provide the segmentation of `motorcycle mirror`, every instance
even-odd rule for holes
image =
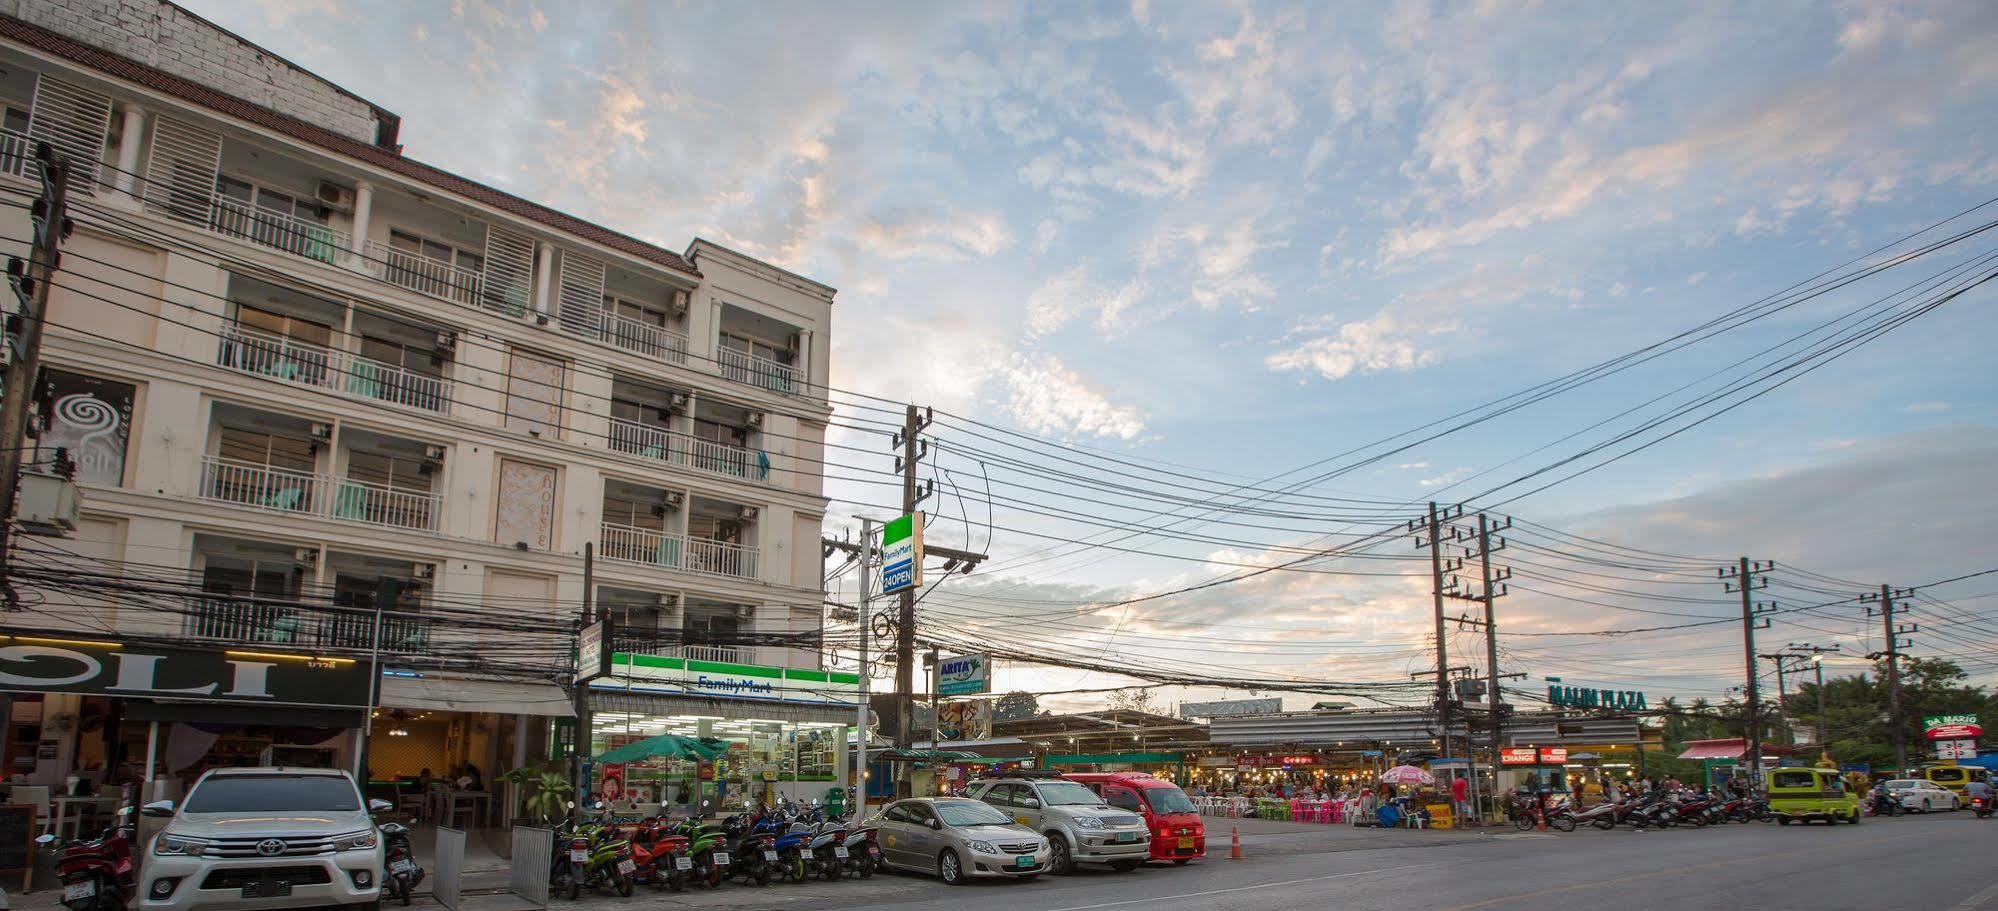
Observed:
[[[47,845],[56,841],[56,836],[46,833],[34,838],[37,844]]]
[[[141,809],[142,815],[156,818],[173,816],[175,806],[173,800],[158,800],[144,805]]]
[[[116,815],[122,818],[133,814],[134,808],[128,805],[128,806],[121,807],[116,811]]]
[[[380,813],[387,812],[393,809],[394,805],[387,801],[379,799],[370,799],[368,802],[368,808],[370,813]]]

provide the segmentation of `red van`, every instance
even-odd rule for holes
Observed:
[[[1177,785],[1144,772],[1112,772],[1108,773],[1068,773],[1063,777],[1085,784],[1112,806],[1138,813],[1144,817],[1151,834],[1150,859],[1181,864],[1205,856],[1205,824],[1190,799]]]

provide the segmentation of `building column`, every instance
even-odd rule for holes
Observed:
[[[140,163],[140,152],[143,144],[147,113],[144,108],[128,104],[123,110],[120,142],[116,160],[116,171],[113,175],[113,183],[117,193],[109,199],[127,207],[136,207],[144,193],[137,176]]]
[[[554,294],[554,246],[546,242],[537,242],[537,259],[534,298],[534,310],[539,316],[539,321],[545,323],[550,312]]]
[[[793,365],[794,375],[792,394],[809,395],[815,394],[815,388],[812,377],[811,366],[811,357],[814,332],[809,329],[799,329],[798,354]]]
[[[371,230],[373,185],[367,181],[356,181],[354,209],[351,221],[350,245],[351,267],[357,271],[370,271],[366,251],[366,246]]]

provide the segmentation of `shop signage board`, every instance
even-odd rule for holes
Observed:
[[[1568,749],[1559,747],[1543,747],[1538,749],[1538,763],[1547,765],[1564,764],[1568,761]]]
[[[609,673],[610,664],[605,642],[608,621],[598,621],[582,628],[578,635],[576,682],[586,682]]]
[[[920,586],[922,579],[924,513],[916,512],[890,521],[883,526],[881,550],[881,583],[877,591],[883,594],[892,594]]]
[[[1320,759],[1317,755],[1303,754],[1292,755],[1243,755],[1238,762],[1238,768],[1279,768],[1316,765],[1320,763]]]
[[[957,696],[982,694],[990,692],[990,661],[986,655],[964,655],[966,656],[944,657],[938,663],[937,693],[942,696]]]
[[[1938,759],[1956,760],[1973,759],[1977,758],[1976,741],[1968,739],[1958,739],[1956,740],[1936,740],[1933,745]]]
[[[1924,716],[1923,723],[1927,739],[1933,741],[1958,740],[1974,740],[1982,736],[1982,732],[1979,716],[1975,714],[1946,714]]]
[[[937,741],[966,741],[983,740],[991,737],[991,703],[986,700],[953,700],[940,703],[938,712]]]
[[[0,691],[79,694],[155,698],[192,701],[359,709],[369,703],[369,666],[351,659],[245,650],[203,650],[116,642],[8,637],[0,647]]]
[[[1548,700],[1551,705],[1559,707],[1617,710],[1622,711],[1648,711],[1648,704],[1644,692],[1567,686],[1556,683],[1548,685]],[[1558,681],[1559,677],[1548,679]]]
[[[1500,748],[1500,764],[1504,766],[1533,765],[1538,762],[1538,751],[1531,747],[1522,747],[1518,748]]]
[[[659,691],[698,696],[854,705],[860,688],[857,675],[849,673],[700,660],[618,652],[611,655],[612,673],[594,684],[597,688],[626,688],[636,691]]]
[[[1267,698],[1179,703],[1178,714],[1181,719],[1227,717],[1278,713],[1282,711],[1282,698]]]

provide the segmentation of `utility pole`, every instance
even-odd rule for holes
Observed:
[[[1464,557],[1478,557],[1480,573],[1480,585],[1475,593],[1457,591],[1461,583],[1453,576],[1444,586],[1444,597],[1479,602],[1483,608],[1483,621],[1460,618],[1462,625],[1482,625],[1486,636],[1488,703],[1490,711],[1489,745],[1493,774],[1493,794],[1498,793],[1504,707],[1501,700],[1500,681],[1503,677],[1525,676],[1521,674],[1501,674],[1499,670],[1494,601],[1508,593],[1504,582],[1512,576],[1509,568],[1502,567],[1494,571],[1490,554],[1507,546],[1503,538],[1493,539],[1493,533],[1511,528],[1511,518],[1495,522],[1482,512],[1477,515],[1476,533],[1466,535],[1463,529],[1452,527],[1452,540],[1475,539],[1475,548],[1466,545]]]
[[[31,204],[33,242],[27,264],[11,258],[6,269],[20,307],[19,331],[6,339],[12,348],[0,400],[0,587],[4,588],[6,609],[18,608],[18,596],[7,576],[13,550],[12,527],[25,457],[30,407],[38,375],[51,281],[60,268],[60,245],[74,229],[67,212],[70,171],[66,159],[58,158],[50,144],[38,142],[33,155],[40,166],[41,195]]]
[[[1837,653],[1842,648],[1837,644],[1827,647],[1806,643],[1790,643],[1787,648],[1791,654],[1801,658],[1807,657],[1815,673],[1817,706],[1816,744],[1822,756],[1828,752],[1827,736],[1826,703],[1822,664],[1824,654],[1828,652]]]
[[[1753,788],[1762,777],[1762,727],[1755,630],[1770,626],[1767,618],[1758,619],[1758,615],[1775,609],[1773,604],[1758,603],[1752,600],[1754,591],[1768,588],[1767,572],[1774,566],[1768,561],[1752,561],[1744,555],[1735,567],[1724,567],[1717,571],[1726,591],[1740,594],[1746,667],[1746,702],[1744,715],[1745,743],[1750,762],[1749,785]]]
[[[907,749],[912,745],[915,648],[915,592],[912,585],[899,593],[898,622],[896,626],[896,701],[898,722],[896,744],[899,749]],[[926,441],[919,443],[918,434],[930,421],[929,415],[911,404],[906,406],[904,426],[893,442],[902,448],[896,462],[902,477],[902,515],[913,514],[922,497],[918,496],[917,465],[929,448]],[[897,797],[911,797],[910,763],[898,764]]]
[[[1801,666],[1790,666],[1786,663],[1797,657],[1786,653],[1758,654],[1761,660],[1771,660],[1775,665],[1778,684],[1778,700],[1776,704],[1776,722],[1783,732],[1783,741],[1785,745],[1794,746],[1794,734],[1788,721],[1785,705],[1787,696],[1786,685],[1786,672],[1801,669]]]
[[[1896,601],[1910,596],[1912,592],[1906,589],[1895,589],[1883,583],[1878,593],[1865,593],[1860,596],[1862,603],[1879,605],[1877,609],[1868,606],[1868,616],[1878,616],[1882,619],[1884,650],[1868,656],[1877,660],[1884,657],[1886,664],[1884,673],[1889,691],[1890,722],[1896,757],[1896,776],[1905,774],[1908,769],[1905,730],[1901,702],[1899,660],[1901,648],[1908,647],[1911,643],[1902,643],[1901,636],[1919,631],[1916,624],[1897,625],[1895,618],[1897,608]]]
[[[580,636],[593,622],[594,558],[594,542],[585,541],[583,556],[583,591],[578,629],[578,667],[574,678],[572,698],[575,718],[573,763],[571,773],[574,791],[569,818],[573,822],[579,819],[588,794],[587,761],[591,739],[591,719],[589,701],[589,681],[594,675],[581,666]],[[614,646],[606,629],[601,648],[608,650]]]
[[[1449,679],[1449,661],[1446,632],[1444,581],[1445,566],[1441,546],[1441,531],[1443,523],[1461,517],[1461,505],[1441,509],[1435,501],[1428,503],[1426,535],[1418,532],[1423,520],[1410,520],[1408,530],[1417,533],[1415,547],[1430,550],[1436,645],[1436,700],[1442,755],[1452,756],[1450,727],[1452,707]],[[1462,565],[1460,559],[1452,558],[1450,570],[1454,571]]]
[[[932,749],[940,749],[941,718],[939,712],[940,707],[939,700],[941,661],[939,648],[933,644],[930,649],[928,657],[928,664],[930,671],[928,678],[930,707],[932,715],[931,735],[930,740]]]
[[[871,610],[875,523],[872,519],[862,517],[861,524],[859,602],[856,619],[859,630],[858,661],[858,686],[854,776],[853,783],[856,790],[855,803],[860,812],[856,819],[864,818],[867,802],[867,793],[870,699],[869,640],[873,619]]]

